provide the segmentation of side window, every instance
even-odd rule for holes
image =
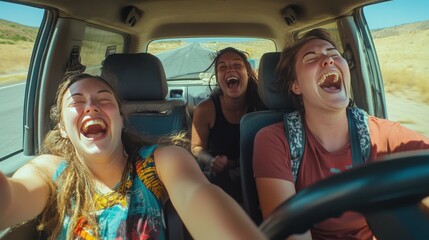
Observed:
[[[24,96],[25,92],[27,75],[34,46],[44,13],[42,9],[0,1],[0,99],[1,97],[0,106],[0,161],[7,156],[23,150],[23,118]]]
[[[86,26],[85,33],[80,54],[81,59],[81,63],[86,66],[85,72],[95,75],[100,75],[102,62],[107,55],[115,53],[123,53],[124,49],[125,41],[124,36],[118,33],[112,32],[105,30],[89,26]]]
[[[429,2],[422,0],[417,0],[412,2],[405,0],[395,0],[368,6],[364,8],[364,13],[375,45],[383,79],[388,118],[429,137],[429,45],[428,41],[429,35],[429,16],[426,11],[429,7]]]

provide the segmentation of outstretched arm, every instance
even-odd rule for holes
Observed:
[[[12,178],[6,178],[4,174],[0,172],[0,229],[4,229],[34,218],[41,213],[45,206],[49,195],[49,187],[48,182],[52,172],[51,159],[45,156],[40,156],[31,161],[30,163],[25,165],[14,174]],[[47,172],[42,173],[42,169]]]
[[[217,186],[210,184],[199,168],[192,156],[184,149],[174,146],[170,146],[157,149],[154,154],[155,158],[155,164],[160,178],[167,189],[170,198],[175,208],[193,237],[196,239],[263,239],[265,238],[255,225],[237,203]]]

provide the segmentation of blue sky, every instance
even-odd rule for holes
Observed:
[[[393,0],[390,1],[368,6],[369,7],[364,8],[364,13],[371,29],[374,29],[399,25],[406,23],[428,20],[429,18],[429,0]]]
[[[374,5],[365,8],[365,14],[371,29],[387,27],[413,22],[427,20],[429,19],[429,0],[394,0]],[[16,8],[14,4],[0,1],[0,18],[30,26],[38,26],[38,24],[41,20],[43,16],[43,10],[30,8],[25,10]]]

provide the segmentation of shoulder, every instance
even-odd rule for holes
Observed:
[[[256,136],[260,138],[261,137],[269,137],[274,135],[275,136],[285,136],[285,131],[284,122],[278,122],[264,127],[260,130],[258,132]]]
[[[34,163],[44,169],[48,172],[49,176],[53,176],[61,162],[64,161],[64,158],[59,156],[44,154],[46,155],[41,155],[39,156],[34,159],[33,160]]]
[[[392,121],[385,119],[380,118],[372,116],[368,116],[368,123],[370,130],[370,134],[374,132],[385,131],[390,131],[393,129],[401,129],[406,128],[397,122]]]
[[[154,152],[155,161],[162,160],[164,161],[174,159],[185,157],[192,157],[192,155],[185,149],[179,146],[169,145],[171,146],[162,146],[155,149]]]
[[[148,146],[140,147],[139,154],[141,158],[140,162],[141,161],[146,161],[150,159],[155,162],[156,166],[159,162],[171,161],[183,157],[192,157],[192,156],[187,150],[182,147],[174,145],[162,146],[155,145],[152,145]]]
[[[154,160],[157,172],[162,182],[166,181],[165,180],[174,178],[174,176],[185,174],[191,169],[193,169],[193,173],[201,171],[198,166],[195,159],[191,153],[185,149],[181,147],[171,145],[173,146],[164,146],[157,148],[154,152]]]
[[[287,147],[288,145],[285,133],[284,124],[283,122],[279,122],[267,126],[263,128],[256,133],[254,143],[255,147],[260,148],[267,149],[275,146],[278,147],[282,146]]]
[[[197,122],[203,121],[204,122],[214,122],[215,114],[215,106],[213,101],[211,98],[207,98],[199,103],[196,107],[194,111],[193,117],[194,123]]]
[[[40,155],[36,157],[21,168],[14,174],[18,175],[24,172],[42,172],[46,174],[51,178],[55,173],[59,165],[64,158],[54,155],[44,154],[46,155]]]
[[[196,106],[195,112],[196,111],[198,111],[202,112],[210,110],[214,110],[214,102],[211,98],[207,98],[203,100]]]

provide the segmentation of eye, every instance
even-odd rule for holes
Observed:
[[[103,98],[105,99],[100,99],[99,102],[102,103],[108,103],[112,101],[109,99]]]
[[[107,93],[101,93],[98,97],[98,102],[99,102],[103,104],[109,103],[113,101],[113,96],[109,93],[105,92]]]
[[[86,103],[84,102],[86,102],[84,98],[82,97],[76,96],[78,97],[74,97],[70,99],[69,99],[68,103],[69,101],[68,105],[72,107],[78,106],[84,104]]]
[[[233,66],[235,67],[233,68],[239,69],[243,67],[243,64],[239,63],[235,63]]]
[[[334,58],[337,57],[341,57],[341,53],[340,55],[339,51],[335,50],[331,50],[333,51],[329,51],[327,55]]]
[[[226,65],[219,65],[218,68],[218,70],[225,70],[226,69]]]
[[[309,54],[305,56],[304,55],[303,62],[308,63],[316,61],[318,58],[319,57],[315,54]]]

